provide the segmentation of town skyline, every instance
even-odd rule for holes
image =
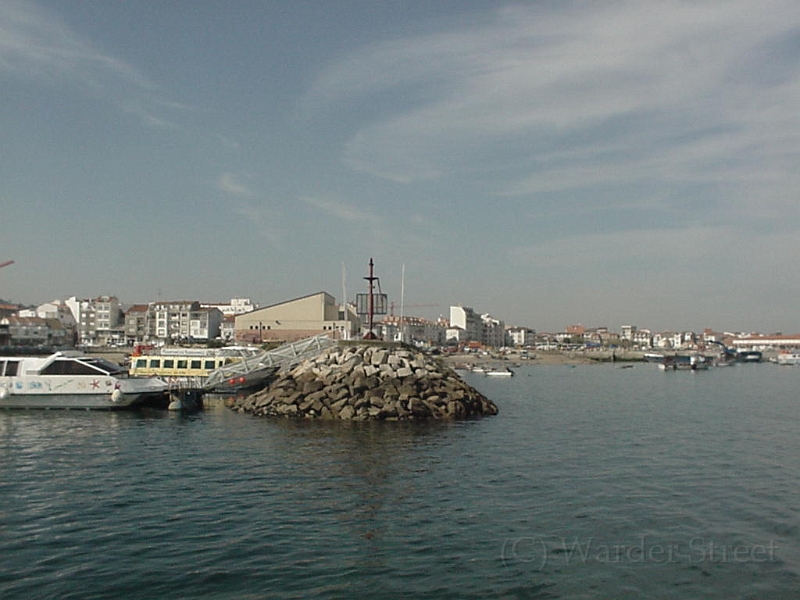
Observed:
[[[154,298],[225,298],[229,289],[263,303],[325,289],[341,297],[343,265],[349,290],[361,289],[368,259],[373,256],[385,293],[400,299],[403,265],[406,304],[447,306],[453,299],[503,315],[507,321],[554,329],[569,323],[647,323],[654,329],[728,327],[794,331],[800,273],[790,260],[800,233],[800,115],[800,56],[796,42],[800,5],[794,0],[725,0],[591,3],[485,0],[470,2],[239,2],[233,6],[213,0],[147,3],[8,0],[0,3],[0,69],[4,157],[0,164],[1,259],[17,263],[0,271],[0,297],[27,305],[64,294],[98,296],[111,290],[134,303]]]
[[[553,328],[542,328],[533,323],[520,323],[507,321],[502,314],[464,303],[452,303],[447,306],[447,310],[436,316],[426,316],[418,313],[420,309],[407,309],[403,316],[407,318],[420,318],[432,321],[443,319],[450,321],[451,307],[464,307],[473,310],[477,315],[486,316],[503,322],[506,329],[519,328],[527,328],[539,334],[561,335],[574,333],[579,330],[589,332],[606,329],[609,333],[619,334],[629,327],[633,327],[634,331],[648,331],[653,334],[676,333],[688,333],[701,334],[705,331],[742,336],[751,335],[798,335],[796,330],[764,329],[756,329],[708,325],[700,328],[682,327],[682,326],[662,328],[652,327],[646,322],[641,323],[627,322],[615,324],[576,321]],[[253,302],[252,299],[239,296],[232,296],[227,300],[207,300],[200,298],[168,298],[131,302],[113,294],[102,294],[98,296],[73,296],[52,299],[47,301],[25,305],[8,301],[0,297],[0,308],[8,309],[17,304],[21,310],[35,310],[39,307],[53,303],[63,303],[72,300],[83,301],[106,297],[116,298],[124,312],[134,307],[155,304],[165,304],[187,302],[197,302],[203,307],[228,306],[235,302],[248,305],[251,309],[260,309],[287,303],[320,292],[329,293],[325,289],[298,296],[280,299],[267,303]],[[400,302],[389,299],[388,305],[393,306],[391,317],[400,318]],[[376,324],[391,314],[387,311],[386,315],[376,316]],[[347,303],[352,307],[356,306],[355,298],[351,298]],[[334,294],[331,294],[338,303],[342,300]]]

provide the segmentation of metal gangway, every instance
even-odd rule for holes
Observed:
[[[203,387],[209,389],[232,378],[242,376],[253,372],[272,368],[275,372],[289,370],[304,360],[318,355],[328,348],[337,345],[337,341],[330,338],[328,334],[318,334],[318,335],[295,342],[284,344],[272,350],[265,351],[210,371]]]

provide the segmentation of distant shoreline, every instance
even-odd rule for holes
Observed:
[[[586,352],[576,351],[563,352],[559,351],[536,351],[531,358],[524,359],[517,355],[498,356],[475,353],[461,353],[445,355],[444,360],[450,366],[483,366],[490,365],[507,366],[511,364],[518,365],[568,365],[591,364],[609,364],[639,362],[644,362],[644,352],[599,350]]]

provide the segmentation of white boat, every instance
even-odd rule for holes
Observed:
[[[514,373],[511,369],[505,368],[494,368],[490,369],[486,369],[483,373],[487,376],[498,377],[509,377],[514,375]]]
[[[166,397],[167,385],[157,378],[131,378],[124,368],[102,358],[88,356],[78,352],[57,352],[48,356],[0,356],[0,408],[111,409],[132,407],[150,400],[160,400]]]
[[[665,371],[689,370],[693,371],[708,370],[711,363],[711,359],[705,356],[692,354],[693,355],[664,355],[658,364],[658,368]]]
[[[778,354],[776,360],[777,364],[784,365],[800,365],[800,352],[782,352]]]

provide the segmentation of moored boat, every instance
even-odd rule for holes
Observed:
[[[737,359],[741,362],[750,363],[754,363],[761,362],[763,356],[762,352],[758,351],[750,350],[752,351],[739,351],[737,354]]]
[[[509,377],[514,375],[514,371],[506,367],[501,368],[487,368],[484,372],[485,376],[500,377]]]
[[[707,370],[712,362],[707,356],[691,354],[693,355],[663,355],[661,360],[658,364],[658,368],[665,371],[690,370],[692,371]]]
[[[0,356],[0,408],[113,409],[132,407],[146,402],[163,400],[166,396],[167,385],[157,378],[132,378],[124,368],[102,358],[94,357],[77,352],[56,352],[48,356]]]
[[[208,389],[209,374],[220,372],[231,366],[243,363],[255,357],[261,352],[258,348],[246,347],[228,347],[216,349],[167,347],[159,349],[151,349],[146,353],[132,357],[130,372],[135,376],[155,376],[164,380],[171,389],[187,389],[211,391],[217,393],[227,393],[260,388],[274,372],[273,368],[251,369],[246,372],[224,377],[216,383],[213,389]]]
[[[788,365],[792,366],[796,365],[800,365],[800,352],[780,352],[776,358],[777,364],[782,365]]]

